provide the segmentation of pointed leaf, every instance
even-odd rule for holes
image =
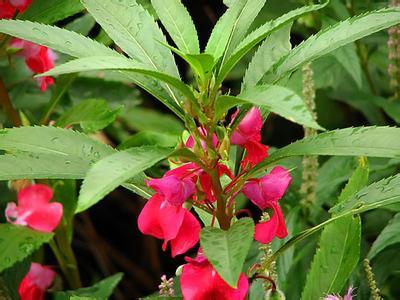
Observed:
[[[189,54],[199,54],[200,50],[197,32],[192,20],[187,10],[180,0],[169,0],[167,5],[164,0],[151,0],[152,4],[158,16],[179,49],[185,53]]]
[[[261,44],[252,58],[249,64],[243,79],[242,87],[242,91],[251,87],[255,86],[276,62],[277,62],[291,50],[290,35],[290,31],[293,23],[289,23],[273,33],[265,39],[265,41]]]
[[[106,195],[129,179],[137,175],[163,159],[174,151],[169,148],[163,148],[152,146],[145,146],[143,147],[133,148],[123,151],[121,151],[106,157],[95,164],[93,166],[88,172],[83,182],[80,192],[76,213],[82,212],[98,202]]]
[[[361,228],[360,216],[347,216],[336,221],[326,226],[322,231],[318,248],[308,273],[305,286],[302,295],[302,299],[318,299],[321,295],[336,294],[340,292],[356,266],[358,264],[360,252]],[[360,164],[339,197],[338,202],[345,201],[351,197],[368,183],[368,166],[365,160],[361,159]]]
[[[400,243],[400,234],[399,236],[400,228],[400,213],[397,213],[390,222],[382,231],[374,242],[368,254],[368,258],[371,260],[387,247],[395,244]]]
[[[0,224],[0,272],[11,266],[15,263],[23,259],[31,254],[36,250],[43,244],[50,241],[53,237],[53,233],[44,233],[37,231],[35,231],[25,227],[8,224]]]
[[[233,68],[249,51],[273,32],[277,30],[286,24],[290,22],[303,15],[313,11],[321,9],[327,5],[328,1],[324,1],[324,3],[315,5],[305,6],[289,12],[274,20],[269,21],[252,32],[246,36],[240,44],[235,48],[233,52],[223,65],[218,75],[216,82],[216,86],[219,86],[228,74]]]
[[[252,242],[254,233],[254,223],[252,219],[248,218],[242,218],[235,222],[227,232],[214,227],[206,227],[202,229],[200,236],[200,243],[204,253],[215,269],[224,281],[226,281],[231,287],[236,287],[244,263]]]
[[[272,76],[272,80],[280,79],[285,74],[293,71],[297,69],[302,65],[308,62],[316,59],[338,48],[379,31],[400,23],[400,8],[390,8],[369,12],[365,14],[350,18],[324,30],[311,37],[301,44],[293,49],[283,60],[274,67],[275,71]]]

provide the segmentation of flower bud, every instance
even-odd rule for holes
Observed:
[[[267,291],[265,296],[265,300],[285,300],[286,298],[283,292],[278,289],[273,291],[272,289],[271,289]]]

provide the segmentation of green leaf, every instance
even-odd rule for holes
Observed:
[[[7,34],[45,46],[57,51],[76,57],[83,57],[104,55],[119,56],[119,54],[106,46],[81,35],[75,32],[53,26],[36,23],[28,21],[12,20],[0,20],[0,31]]]
[[[400,8],[389,8],[371,12],[350,18],[324,30],[311,37],[295,48],[279,63],[274,68],[275,70],[273,76],[274,80],[279,79],[287,73],[295,70],[305,63],[316,59],[338,48],[379,31],[400,23]]]
[[[170,0],[167,5],[164,0],[152,0],[151,2],[158,16],[173,40],[179,49],[184,52],[189,54],[199,54],[200,50],[198,38],[196,29],[190,16],[187,10],[180,0]]]
[[[84,14],[84,15],[78,18],[67,24],[64,28],[68,30],[76,32],[85,36],[87,36],[92,29],[96,23],[96,22],[93,17],[89,14]]]
[[[23,259],[31,254],[36,250],[43,244],[48,242],[52,239],[53,235],[52,233],[44,233],[37,231],[35,231],[25,227],[8,224],[0,224],[0,272],[11,266],[15,263]]]
[[[270,111],[287,119],[298,124],[311,128],[322,130],[324,129],[314,121],[313,117],[302,99],[293,91],[284,87],[275,85],[264,85],[260,86],[255,86],[244,91],[236,97],[240,99],[253,104],[254,105],[265,107]]]
[[[347,216],[336,221],[326,226],[321,234],[319,245],[308,273],[306,283],[302,295],[302,299],[317,299],[323,295],[339,293],[350,276],[353,270],[358,264],[360,253],[361,227],[360,216]],[[368,174],[369,172],[367,163],[365,159],[360,159],[360,164],[339,197],[338,202],[345,201],[351,197],[368,183]]]
[[[235,1],[237,0],[223,0],[223,3],[228,7],[232,6],[234,2]]]
[[[292,24],[293,23],[289,23],[273,33],[265,39],[265,40],[259,47],[249,64],[243,79],[242,87],[242,91],[251,87],[255,86],[270,69],[273,65],[277,62],[291,50],[290,35]]]
[[[108,1],[96,0],[82,0],[83,5],[102,27],[113,40],[120,47],[131,57],[136,59],[141,62],[150,69],[165,73],[174,77],[179,78],[179,74],[172,55],[170,51],[161,45],[159,42],[167,43],[165,37],[151,15],[141,6],[137,4],[135,0],[112,0]]]
[[[254,223],[252,219],[248,218],[242,218],[232,225],[230,229],[226,231],[213,227],[206,227],[202,229],[200,236],[200,243],[205,255],[223,280],[227,282],[231,286],[236,288],[241,271],[253,239],[254,231]]]
[[[178,89],[184,95],[194,102],[197,100],[189,87],[177,78],[164,73],[147,69],[144,65],[121,55],[119,57],[111,56],[95,56],[77,59],[58,66],[37,76],[51,76],[85,71],[104,70],[128,70],[129,72],[133,72],[150,76],[163,81]],[[164,103],[173,110],[174,109],[181,111],[181,108],[174,102]]]
[[[79,0],[54,0],[50,1],[46,0],[35,0],[22,15],[21,19],[33,21],[42,23],[51,24],[64,19],[82,11],[83,7]]]
[[[117,116],[120,112],[122,108],[118,108],[113,110],[110,108],[105,100],[97,99],[90,99],[82,101],[82,102],[66,111],[56,122],[56,126],[65,127],[71,125],[79,124],[85,132],[94,132],[102,129],[106,127],[115,120]]]
[[[143,147],[133,148],[123,151],[121,151],[106,157],[92,166],[84,180],[80,192],[76,213],[82,212],[98,202],[106,195],[129,179],[135,176],[163,159],[173,152],[173,150],[169,148],[163,148],[151,146],[145,146]]]
[[[309,155],[325,155],[348,156],[360,156],[383,157],[394,158],[400,156],[400,128],[388,127],[358,127],[354,128],[348,128],[325,132],[314,136],[303,139],[280,149],[274,152],[265,160],[250,171],[249,176],[253,175],[261,169],[267,166],[277,162],[287,157]]]
[[[11,152],[18,151],[23,151],[35,153],[58,155],[67,159],[71,156],[92,162],[97,161],[98,159],[114,152],[114,149],[104,144],[102,144],[90,138],[84,134],[71,130],[54,127],[26,127],[2,129],[0,131],[0,149]]]
[[[36,153],[30,153],[21,152],[13,154],[0,155],[0,180],[32,179],[83,179],[89,169],[91,164],[90,160],[77,157],[73,155],[64,155]]]
[[[397,213],[390,222],[382,231],[374,242],[368,254],[368,258],[371,260],[387,247],[395,244],[400,243],[400,234],[399,236],[400,228],[400,213]]]
[[[19,300],[20,298],[18,291],[19,286],[21,282],[24,277],[28,272],[30,268],[31,263],[29,257],[28,257],[20,262],[14,263],[12,267],[8,268],[1,273],[0,280],[0,298],[3,300]]]
[[[123,277],[123,273],[118,273],[107,278],[102,280],[90,287],[82,288],[75,290],[58,292],[54,294],[54,300],[58,300],[81,299],[109,299],[112,295],[115,288],[119,283]]]
[[[258,28],[245,37],[243,41],[235,48],[232,54],[226,61],[222,67],[218,75],[216,82],[216,86],[219,86],[228,74],[233,68],[249,51],[273,32],[279,29],[286,24],[303,15],[313,11],[321,9],[327,5],[328,1],[324,1],[324,3],[310,6],[305,6],[289,12],[274,20],[268,22]]]
[[[144,146],[147,145],[151,145],[163,147],[175,147],[179,140],[179,136],[169,134],[151,131],[143,131],[133,135],[126,140],[121,144],[118,147],[119,150],[122,150],[134,147]]]

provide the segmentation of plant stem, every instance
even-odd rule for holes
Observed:
[[[217,212],[216,216],[220,225],[221,229],[226,230],[228,230],[230,226],[230,220],[231,218],[227,215],[226,210],[226,200],[223,194],[223,190],[219,179],[218,169],[214,167],[210,172],[213,188],[214,191],[217,196]]]
[[[0,77],[0,105],[3,107],[4,111],[14,126],[18,127],[21,126],[21,121],[17,111],[16,110],[13,105],[10,98],[5,85],[2,79]]]
[[[76,289],[82,287],[79,271],[78,270],[76,258],[69,242],[65,233],[60,231],[60,233],[56,235],[57,244],[55,240],[52,240],[49,244],[54,254],[67,281],[71,289]]]

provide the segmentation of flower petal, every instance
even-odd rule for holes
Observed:
[[[162,239],[164,235],[162,228],[160,224],[159,213],[161,205],[163,201],[163,197],[159,194],[155,194],[148,200],[139,215],[138,220],[138,227],[140,231],[144,234],[152,236],[157,238]]]
[[[288,187],[291,181],[291,177],[289,172],[285,168],[278,166],[273,168],[271,172],[267,175],[261,178],[262,191],[265,201],[270,202],[277,201],[282,198]]]
[[[260,183],[260,179],[253,179],[255,180],[248,181],[244,186],[242,190],[243,194],[256,205],[262,210],[263,210],[268,207],[267,206],[265,201],[263,197],[262,189]]]
[[[185,210],[185,213],[183,221],[179,231],[175,239],[171,240],[171,247],[172,257],[184,253],[197,244],[199,238],[201,227],[199,222],[189,211]]]
[[[63,213],[63,208],[62,204],[57,202],[47,203],[36,208],[25,218],[27,225],[33,229],[44,232],[51,232],[57,227],[61,220]]]
[[[51,188],[45,185],[41,184],[35,184],[27,187],[19,191],[18,196],[18,206],[22,208],[22,207],[26,209],[35,207],[50,202],[53,196],[53,192]]]

